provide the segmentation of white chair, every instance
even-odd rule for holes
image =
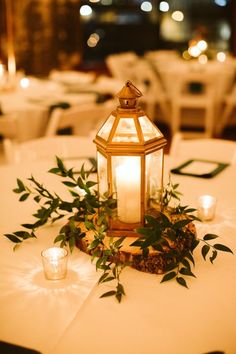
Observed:
[[[212,73],[195,73],[190,71],[185,73],[182,75],[177,74],[172,75],[173,87],[170,97],[171,103],[171,126],[172,136],[179,131],[181,131],[182,113],[184,109],[193,110],[200,110],[204,111],[204,119],[203,126],[204,130],[203,135],[209,138],[213,137],[214,133],[214,128],[216,108],[216,90],[215,75]],[[195,84],[200,85],[201,91],[197,93],[191,91],[190,87]]]
[[[154,120],[156,116],[156,108],[160,107],[161,117],[166,122],[168,122],[170,118],[170,112],[169,99],[160,79],[157,74],[148,61],[140,57],[133,66],[133,83],[141,90],[143,95],[138,102],[145,104],[146,108],[145,109],[149,117]]]
[[[106,57],[105,62],[107,67],[109,71],[112,76],[125,82],[128,80],[133,80],[132,74],[133,72],[132,70],[133,66],[138,59],[138,55],[134,52],[130,51],[131,52],[124,52],[116,54],[112,54]]]
[[[86,137],[70,136],[53,136],[49,137],[43,137],[36,139],[20,143],[15,143],[8,139],[4,140],[3,144],[8,164],[18,164],[23,162],[32,161],[53,159],[57,156],[62,159],[85,158],[96,157],[96,147],[91,138]]]
[[[210,139],[206,138],[200,139],[184,139],[182,133],[176,133],[172,139],[169,153],[171,157],[182,158],[195,158],[208,160],[213,160],[232,164],[236,164],[236,142],[228,140],[218,139]]]
[[[217,136],[220,136],[225,128],[229,122],[233,112],[236,107],[236,84],[235,84],[232,89],[229,93],[225,95],[223,105],[222,115],[221,116],[217,126],[216,129]]]
[[[61,108],[54,109],[51,115],[45,132],[45,136],[49,136],[56,135],[60,129],[72,128],[72,134],[82,136],[88,136],[99,128],[102,123],[107,119],[112,110],[116,107],[114,101],[112,100],[100,104],[96,103],[84,104],[85,105],[76,106],[66,109],[59,109]]]
[[[123,81],[124,83],[128,80],[131,80],[134,85],[141,91],[143,95],[138,102],[145,105],[145,109],[149,117],[154,121],[156,109],[159,107],[161,113],[161,117],[164,121],[168,120],[170,111],[168,104],[168,99],[167,95],[157,74],[153,68],[147,60],[143,58],[138,56],[132,52],[127,52],[129,53],[124,53],[108,56],[106,60],[107,65],[112,75],[116,78]]]
[[[154,50],[150,51],[147,51],[144,55],[144,56],[153,66],[158,71],[163,68],[167,67],[168,69],[168,66],[180,61],[180,56],[177,51],[173,50]]]

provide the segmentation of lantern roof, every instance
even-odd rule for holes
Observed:
[[[130,80],[128,80],[125,85],[121,90],[116,96],[119,98],[120,106],[122,108],[128,109],[132,109],[136,107],[137,102],[137,98],[141,97],[142,95],[141,91],[140,91],[134,86]]]
[[[136,102],[137,98],[143,94],[129,81],[127,81],[124,87],[117,95],[121,104],[112,112],[98,132],[94,142],[107,151],[120,148],[123,150],[128,148],[134,151],[140,152],[152,149],[158,149],[167,144],[161,131],[157,127],[146,115],[144,111],[137,107]]]

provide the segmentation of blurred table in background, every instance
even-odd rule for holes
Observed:
[[[97,94],[94,92],[68,93],[63,85],[49,80],[42,80],[30,77],[26,77],[21,79],[20,83],[13,89],[0,92],[0,103],[3,114],[8,115],[13,115],[17,117],[18,125],[17,135],[16,139],[19,141],[24,141],[39,137],[44,135],[45,129],[51,112],[54,107],[65,104],[71,106],[87,103],[95,102],[97,98]]]

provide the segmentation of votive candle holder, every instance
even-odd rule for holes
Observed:
[[[198,217],[203,221],[210,221],[214,219],[216,210],[216,203],[217,201],[215,197],[211,195],[203,195],[198,198]]]
[[[66,249],[58,247],[53,247],[45,249],[41,253],[44,272],[46,279],[51,280],[59,280],[65,278],[67,273],[67,271],[68,251]]]

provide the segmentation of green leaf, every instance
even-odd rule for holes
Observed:
[[[20,202],[24,201],[29,197],[30,193],[25,193],[20,197],[19,201],[22,201]]]
[[[176,263],[178,262],[172,262],[168,264],[165,268],[165,272],[168,272],[176,268],[178,264]]]
[[[160,213],[160,216],[164,225],[167,227],[171,225],[169,218],[163,213]]]
[[[84,223],[86,228],[88,229],[86,230],[95,230],[95,225],[91,222],[86,220]]]
[[[8,239],[14,243],[20,243],[23,241],[19,239],[19,238],[12,234],[4,234],[4,236],[8,238]]]
[[[110,291],[106,292],[99,297],[102,298],[116,295],[116,291],[112,290],[114,291]]]
[[[200,241],[201,240],[194,239],[191,246],[191,250],[193,253],[194,250],[198,245]]]
[[[182,277],[177,277],[176,280],[180,285],[185,287],[188,288],[187,284],[184,278]]]
[[[19,179],[17,177],[17,182],[19,189],[21,192],[26,190],[26,189],[23,182]]]
[[[99,239],[95,239],[89,244],[88,249],[89,250],[95,249],[100,243],[100,240]]]
[[[189,268],[181,268],[179,272],[184,275],[195,277],[196,277],[191,271]]]
[[[34,229],[34,224],[30,224],[26,223],[27,224],[21,224],[21,226],[27,229]]]
[[[143,248],[142,251],[143,256],[145,259],[148,258],[149,252],[149,248]]]
[[[114,242],[114,246],[117,248],[119,248],[123,242],[126,237],[124,236],[120,237],[117,241]]]
[[[27,239],[33,237],[35,236],[33,236],[29,233],[25,231],[16,231],[14,234],[18,237],[22,238],[23,239]]]
[[[19,188],[17,188],[13,189],[14,194],[15,193],[19,193],[18,194],[22,192]]]
[[[194,208],[187,208],[189,209],[185,209],[184,212],[185,213],[191,213],[196,211],[196,209]]]
[[[69,238],[69,247],[72,254],[72,252],[75,246],[75,237],[73,236]]]
[[[216,258],[218,253],[217,252],[216,250],[213,250],[212,254],[213,255],[209,258],[211,263],[213,264],[213,262]]]
[[[191,221],[190,219],[185,219],[183,220],[177,221],[173,226],[173,227],[176,231],[177,229],[181,229],[185,226],[189,224]]]
[[[217,238],[218,238],[218,236],[214,234],[206,234],[203,238],[203,240],[207,241],[210,240]]]
[[[193,264],[194,266],[195,264],[195,262],[193,257],[191,253],[189,252],[188,252],[185,257],[189,259]]]
[[[50,173],[57,174],[61,171],[60,170],[59,168],[51,168],[48,172]]]
[[[121,294],[125,295],[125,293],[123,285],[120,283],[118,283],[117,288],[117,292],[121,293]]]
[[[210,249],[210,246],[206,245],[205,244],[202,248],[201,252],[204,259],[205,260],[206,260],[206,256],[208,253]]]
[[[233,251],[228,247],[222,244],[214,244],[214,248],[220,251],[232,253],[233,255]]]
[[[77,184],[69,181],[63,181],[62,183],[67,186],[69,187],[73,187],[72,188],[77,186]]]
[[[104,283],[105,282],[111,281],[115,279],[115,277],[111,276],[109,278],[108,276],[105,280],[101,281]]]
[[[161,281],[161,283],[167,281],[168,281],[176,277],[177,275],[177,273],[173,271],[164,275]]]
[[[54,239],[54,243],[56,243],[60,241],[65,239],[65,235],[64,234],[60,234]]]
[[[65,167],[62,161],[59,157],[56,156],[57,165],[61,172],[64,172],[65,171]]]
[[[40,202],[41,198],[41,197],[37,195],[37,196],[34,197],[35,202],[38,203]]]
[[[85,178],[85,175],[84,162],[81,168],[80,173],[80,174],[83,180],[85,180],[86,176]]]
[[[86,183],[86,185],[89,189],[90,188],[98,184],[96,183],[98,182],[89,181]]]
[[[191,267],[189,261],[185,258],[186,259],[182,259],[181,262],[186,268],[191,269]]]
[[[119,303],[121,302],[122,298],[123,295],[120,293],[116,293],[116,295],[115,296]]]
[[[79,187],[79,188],[84,189],[85,187],[84,183],[81,177],[78,177],[77,182],[77,183]]]
[[[98,283],[98,284],[101,283],[108,277],[109,274],[110,273],[106,272],[99,278]]]

